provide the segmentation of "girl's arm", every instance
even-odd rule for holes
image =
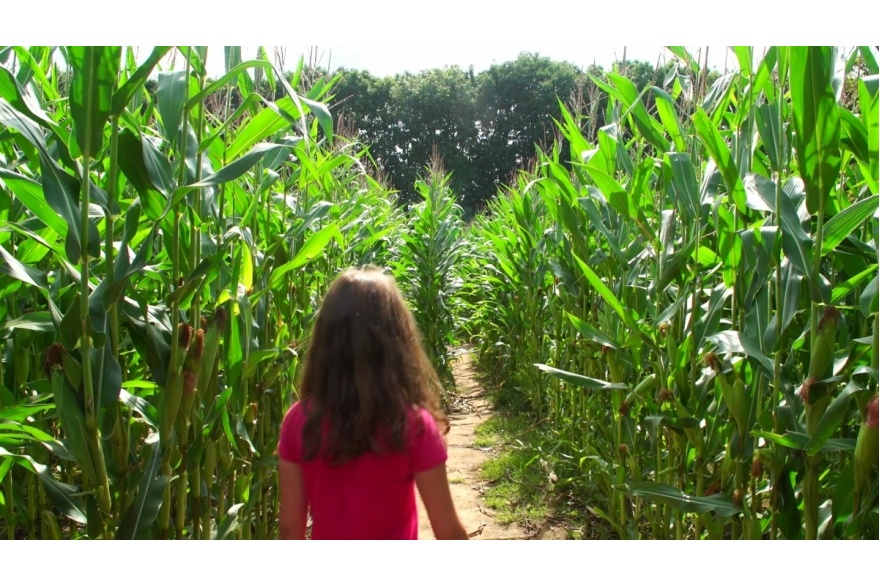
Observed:
[[[280,540],[305,540],[307,508],[303,478],[300,466],[296,463],[279,458],[280,512],[279,511]]]
[[[459,539],[468,540],[468,535],[458,518],[452,499],[446,471],[445,463],[431,469],[415,474],[415,481],[429,518],[436,539],[441,540]]]

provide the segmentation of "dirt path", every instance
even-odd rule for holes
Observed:
[[[473,539],[527,539],[525,531],[514,524],[506,526],[498,523],[486,507],[482,497],[483,483],[480,472],[482,463],[490,456],[492,448],[484,449],[475,447],[475,428],[492,415],[491,403],[476,379],[470,354],[462,353],[454,360],[453,371],[458,388],[457,396],[463,408],[450,414],[449,455],[447,466],[453,500],[462,523]],[[419,516],[419,540],[434,540],[429,520],[419,496],[418,500]]]

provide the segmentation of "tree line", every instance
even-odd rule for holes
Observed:
[[[658,66],[642,61],[617,61],[608,70],[596,65],[584,69],[534,53],[522,53],[515,60],[493,65],[481,72],[454,66],[380,77],[363,70],[340,68],[330,72],[314,64],[283,74],[289,82],[305,95],[314,83],[333,80],[329,108],[336,118],[337,133],[354,138],[369,148],[369,156],[376,165],[372,171],[396,191],[403,205],[419,200],[415,185],[436,155],[450,175],[449,185],[469,218],[505,185],[512,183],[518,170],[529,167],[538,149],[547,149],[558,143],[565,161],[569,146],[553,121],[560,118],[560,102],[570,111],[587,139],[595,143],[599,130],[622,115],[618,105],[609,108],[607,95],[596,82],[607,83],[608,71],[621,73],[633,82],[649,112],[654,113],[652,92],[642,92],[651,85],[667,88],[685,112],[721,75],[675,59]],[[243,96],[255,93],[273,101],[286,95],[283,87],[256,68],[254,78],[239,76],[226,93],[216,92],[206,106],[209,113],[231,112],[242,104]],[[157,81],[149,78],[144,88],[156,100]],[[64,90],[67,76],[62,73],[58,84]]]
[[[478,210],[506,184],[510,183],[518,170],[529,166],[538,148],[550,148],[556,141],[567,155],[568,146],[553,121],[560,118],[560,100],[573,115],[588,138],[594,141],[599,130],[622,113],[607,109],[607,96],[593,80],[606,80],[606,71],[595,65],[583,70],[573,64],[523,52],[516,60],[494,65],[479,73],[454,66],[383,77],[375,76],[366,71],[340,69],[330,105],[343,132],[367,144],[378,170],[407,203],[416,198],[415,184],[436,152],[451,175],[450,186],[469,216]],[[639,92],[653,85],[673,89],[684,105],[697,84],[710,85],[720,76],[716,71],[693,71],[672,60],[658,68],[644,61],[615,62],[610,69],[626,74]],[[652,94],[643,92],[642,99],[652,111]]]

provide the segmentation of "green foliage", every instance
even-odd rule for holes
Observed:
[[[549,149],[558,140],[566,151],[568,138],[560,136],[554,122],[559,112],[558,101],[562,100],[574,114],[583,131],[591,138],[617,114],[607,112],[607,99],[588,75],[605,81],[608,74],[595,66],[583,72],[574,65],[525,52],[513,61],[494,65],[480,73],[453,67],[379,78],[364,71],[338,70],[340,78],[333,91],[333,103],[350,132],[369,145],[371,156],[405,203],[419,201],[414,185],[436,148],[451,174],[450,185],[468,217],[485,208],[487,201],[500,189],[514,182],[517,170],[530,166],[535,159],[537,146]],[[649,63],[628,61],[615,64],[613,68],[631,74],[635,90],[639,92],[674,71],[675,61],[657,70]],[[683,103],[682,84],[689,88],[697,82],[689,73],[673,75],[679,105]],[[643,97],[648,112],[655,109],[652,94]]]
[[[454,386],[448,347],[455,343],[456,328],[453,302],[463,281],[458,271],[463,243],[461,236],[463,227],[461,209],[455,202],[455,197],[449,186],[449,176],[444,173],[440,159],[435,159],[432,167],[427,170],[426,177],[417,182],[416,188],[423,201],[412,206],[408,211],[409,224],[402,235],[402,245],[399,250],[399,258],[393,263],[397,277],[408,297],[416,321],[423,338],[427,354],[442,380]]]
[[[323,79],[300,91],[299,72],[280,77],[265,58],[243,63],[228,51],[228,73],[215,83],[205,78],[205,48],[176,47],[185,64],[150,80],[154,67],[169,48],[156,48],[144,65],[137,68],[131,48],[14,48],[18,70],[0,68],[0,286],[5,302],[0,311],[0,513],[7,538],[271,538],[276,534],[278,505],[274,454],[281,419],[296,395],[298,376],[311,322],[323,291],[340,270],[357,264],[389,265],[404,219],[391,194],[363,170],[361,145],[336,137],[324,98],[331,85]],[[270,100],[245,81],[247,70],[260,71],[279,93]],[[53,53],[61,50],[74,75],[68,80],[58,72]],[[242,93],[241,109],[231,104],[233,91]]]
[[[473,315],[469,333],[478,341],[482,368],[501,388],[498,400],[523,412],[549,437],[545,459],[587,509],[620,538],[877,538],[877,464],[854,456],[858,435],[862,453],[869,456],[876,434],[875,418],[880,326],[876,303],[877,223],[875,177],[860,130],[876,123],[874,78],[858,79],[868,114],[843,101],[843,78],[863,71],[837,67],[847,61],[826,48],[771,48],[754,72],[750,48],[736,48],[742,69],[710,83],[691,56],[675,46],[676,66],[641,90],[635,69],[594,80],[609,96],[607,124],[591,137],[563,105],[559,127],[570,148],[541,152],[535,169],[524,172],[469,225],[466,262],[470,284],[461,292]],[[652,95],[658,108],[645,107],[639,95]]]

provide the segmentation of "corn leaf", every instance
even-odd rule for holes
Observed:
[[[834,72],[833,51],[831,47],[814,46],[804,47],[791,47],[791,72],[790,79],[796,149],[800,174],[805,183],[807,208],[812,215],[822,208],[838,177],[841,161],[839,146],[840,136],[840,119],[834,91],[831,84]]]
[[[828,407],[821,417],[811,438],[805,447],[807,454],[811,456],[817,454],[831,437],[839,428],[844,417],[847,413],[850,400],[855,393],[864,389],[854,382],[850,382]]]
[[[632,314],[626,310],[617,298],[592,269],[578,257],[575,254],[574,257],[591,286],[596,290],[605,301],[624,321],[634,332],[639,332],[638,326]]]
[[[188,82],[188,76],[186,71],[173,71],[158,73],[157,106],[164,127],[165,135],[172,144],[176,142],[181,128],[184,109],[189,89]]]
[[[139,482],[137,493],[134,500],[124,516],[116,533],[116,539],[131,540],[142,536],[157,518],[162,502],[166,485],[169,481],[168,477],[159,474],[161,453],[159,443],[152,444],[150,459]]]
[[[621,489],[628,494],[652,502],[663,503],[677,510],[688,513],[699,513],[703,514],[712,512],[718,515],[727,517],[734,516],[742,512],[742,508],[736,505],[729,496],[721,494],[712,495],[707,497],[703,496],[691,496],[672,486],[660,483],[649,482],[647,483],[640,483]]]
[[[706,339],[716,345],[720,351],[725,352],[744,354],[757,360],[767,375],[772,378],[774,373],[773,361],[761,351],[759,344],[755,341],[739,332],[731,330],[715,333]]]
[[[113,93],[110,116],[119,116],[125,109],[134,97],[138,90],[142,87],[149,77],[155,67],[168,52],[172,46],[156,46],[152,51],[148,57],[138,68],[133,75],[126,80],[120,88]]]
[[[103,128],[110,115],[113,94],[121,61],[121,46],[77,46],[68,48],[68,54],[73,72],[71,86],[69,103],[77,144],[81,153],[90,158],[96,157],[103,144]]]
[[[703,109],[699,109],[694,116],[693,119],[697,132],[720,172],[728,189],[728,193],[731,197],[738,211],[743,214],[747,214],[747,199],[740,175],[730,151],[721,135]]]
[[[823,234],[822,249],[822,256],[827,255],[832,251],[851,234],[878,209],[878,203],[880,203],[880,197],[873,195],[853,204],[832,217],[825,226]]]
[[[561,370],[542,364],[534,364],[538,369],[548,374],[572,384],[581,387],[594,390],[603,389],[629,389],[628,385],[621,383],[613,383],[592,378]]]

